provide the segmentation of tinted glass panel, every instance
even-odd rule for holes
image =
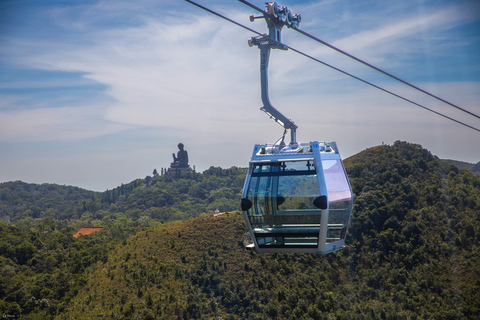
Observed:
[[[252,208],[247,212],[259,246],[317,246],[321,211],[313,205],[313,200],[320,195],[315,167],[312,161],[286,161],[264,164],[254,164],[247,195],[252,202]]]
[[[346,230],[351,213],[352,195],[344,168],[341,160],[323,160],[322,163],[328,192],[329,208],[329,213],[327,237],[326,242],[328,243],[344,239],[346,234]]]

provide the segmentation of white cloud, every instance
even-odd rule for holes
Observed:
[[[29,58],[30,63],[36,63],[39,67],[56,70],[81,72],[86,73],[86,77],[108,86],[107,93],[118,102],[108,108],[106,119],[116,122],[143,125],[175,125],[194,126],[198,121],[198,116],[227,119],[232,115],[232,105],[242,98],[241,94],[245,92],[245,86],[238,83],[257,76],[257,62],[252,69],[244,69],[245,58],[242,54],[231,51],[232,31],[239,33],[235,28],[223,28],[222,22],[210,19],[199,21],[193,20],[187,24],[176,26],[154,22],[136,28],[112,30],[99,34],[95,46],[83,48],[69,48]],[[206,34],[212,38],[199,37],[201,34]],[[218,106],[220,102],[224,104],[220,111]],[[255,58],[257,53],[252,50]],[[253,84],[246,88],[253,88]]]
[[[91,107],[70,107],[46,108],[11,111],[0,112],[0,142],[7,142],[46,141],[64,141],[88,138],[110,134],[130,128],[125,126],[107,124],[101,120],[102,110],[95,106]]]
[[[452,6],[440,9],[433,12],[429,12],[419,17],[417,16],[402,18],[403,19],[394,18],[393,23],[389,19],[383,22],[383,25],[379,25],[378,28],[359,32],[335,42],[335,45],[346,47],[353,51],[358,51],[370,47],[374,45],[383,44],[395,45],[401,39],[407,37],[412,38],[424,37],[424,31],[429,30],[435,30],[435,34],[438,35],[461,24],[469,23],[475,16],[471,13],[466,13],[460,10],[459,6]]]

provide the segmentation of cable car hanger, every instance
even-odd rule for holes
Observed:
[[[274,2],[270,2],[273,11],[269,13],[244,0],[237,0],[262,13],[263,17],[250,16],[250,21],[261,18],[270,19],[276,15],[285,21],[286,26],[308,37],[365,65],[421,92],[439,100],[476,118],[480,118],[479,116],[469,111],[432,94],[397,77],[358,58],[338,48],[299,29],[298,26],[301,20],[300,14],[296,18],[287,7],[280,7]],[[355,79],[396,97],[459,124],[476,131],[480,133],[480,129],[463,122],[427,107],[363,79],[324,62],[312,56],[302,52],[288,45],[277,41],[276,45],[285,49],[289,49],[308,58]],[[260,36],[266,36],[266,35],[246,26],[201,5],[191,0],[184,0],[202,9]],[[274,37],[270,37],[269,42],[276,42]],[[270,108],[266,107],[261,109],[265,112]],[[292,134],[295,138],[296,127]],[[278,119],[282,118],[290,120],[282,115]],[[274,120],[281,125],[283,124],[276,119]],[[262,101],[263,99],[263,89],[262,91]],[[292,124],[295,125],[292,120]]]
[[[344,248],[349,223],[353,207],[353,193],[336,143],[312,141],[300,144],[296,139],[297,125],[270,104],[268,93],[268,63],[271,49],[287,50],[291,48],[281,43],[281,29],[286,25],[290,27],[298,27],[301,17],[293,14],[285,7],[278,7],[275,3],[269,2],[264,16],[269,30],[269,35],[256,32],[195,3],[185,0],[214,14],[256,33],[247,43],[251,46],[257,46],[260,50],[261,96],[263,104],[262,111],[285,129],[280,143],[268,144],[258,144],[254,147],[245,181],[242,195],[241,206],[247,227],[253,243],[246,247],[255,248],[258,253],[304,253],[327,254]],[[291,134],[291,141],[287,147],[283,139],[289,129]]]
[[[308,33],[298,28],[298,24],[292,23],[294,24],[287,24],[288,27],[311,39],[320,43],[350,58],[367,66],[404,84],[419,91],[436,99],[449,105],[470,115],[480,119],[480,116],[473,113],[441,98],[418,87],[389,73],[371,64],[348,53]],[[258,11],[263,13],[265,16],[265,11],[248,2],[244,0],[237,0]],[[274,10],[273,16],[278,15],[282,13],[276,13],[280,10]],[[273,6],[278,7],[274,1]],[[252,18],[249,20],[253,21]]]
[[[294,14],[286,7],[279,7],[276,2],[268,2],[266,11],[261,10],[243,0],[239,1],[261,11],[269,29],[269,34],[262,34],[200,5],[190,0],[186,1],[256,34],[247,41],[250,46],[257,46],[260,50],[261,93],[263,105],[262,110],[285,129],[280,144],[258,144],[254,146],[242,193],[241,206],[246,224],[253,243],[248,246],[260,253],[304,253],[327,254],[344,248],[353,205],[353,192],[336,143],[312,141],[305,143],[298,143],[296,139],[296,124],[271,105],[268,94],[268,63],[271,49],[291,50],[383,91],[458,123],[480,132],[480,130],[421,105],[323,62],[281,42],[281,29],[286,26],[297,31],[301,20],[300,14]],[[291,134],[291,141],[287,148],[283,141],[288,129]],[[262,17],[250,16],[251,21]]]

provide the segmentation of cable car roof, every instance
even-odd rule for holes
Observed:
[[[337,146],[335,142],[318,142],[314,141],[307,143],[299,143],[297,148],[288,147],[282,148],[277,145],[267,144],[259,145],[261,144],[255,145],[250,163],[272,161],[313,160],[313,155],[312,144],[317,144],[319,152],[321,153],[323,159],[340,159],[340,155]]]

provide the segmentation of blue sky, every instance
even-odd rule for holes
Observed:
[[[102,191],[152,174],[153,169],[168,167],[179,142],[184,142],[192,166],[200,172],[212,166],[246,166],[255,143],[274,143],[284,131],[260,111],[259,49],[248,47],[247,41],[253,34],[182,1],[143,0],[139,1],[6,1],[0,2],[0,182],[16,180],[37,183],[58,183]],[[480,115],[480,6],[477,1],[406,0],[397,2],[328,0],[324,1],[279,1],[303,17],[300,28],[401,78],[475,113]],[[480,159],[480,133],[454,123],[361,83],[292,52],[274,50],[271,55],[269,80],[271,103],[298,124],[298,141],[336,141],[344,158],[376,145],[402,140],[420,144],[439,157],[477,163]],[[480,121],[396,82],[284,27],[282,38],[285,43],[365,79],[478,128]],[[261,32],[267,32],[264,20],[250,22],[248,17],[255,12],[237,1],[204,1],[197,2]],[[252,1],[256,6],[263,7],[264,1]]]

